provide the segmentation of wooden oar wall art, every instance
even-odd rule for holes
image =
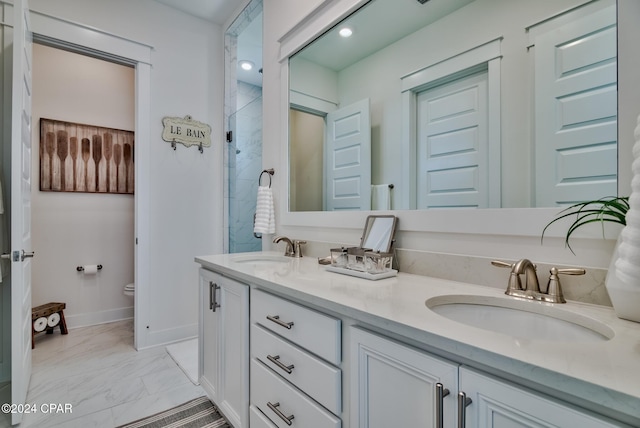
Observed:
[[[134,132],[41,118],[40,123],[40,191],[107,193],[134,194]]]

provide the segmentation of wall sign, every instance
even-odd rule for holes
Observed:
[[[188,115],[183,118],[177,117],[163,117],[162,122],[164,127],[162,135],[162,140],[172,143],[172,146],[175,150],[175,143],[180,143],[188,147],[195,145],[199,146],[201,153],[203,147],[211,147],[211,129],[210,125],[194,120]]]

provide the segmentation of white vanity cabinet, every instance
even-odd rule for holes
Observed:
[[[546,398],[537,393],[429,354],[425,352],[357,328],[351,328],[351,353],[351,428],[416,427],[517,428],[559,427],[568,428],[610,428],[627,426],[598,416],[553,398]]]
[[[586,412],[553,398],[547,398],[526,389],[464,367],[460,367],[460,388],[472,402],[465,411],[466,427],[489,428],[500,428],[504,427],[515,428],[561,427],[566,428],[603,428],[624,427],[628,426]]]
[[[352,328],[350,340],[351,370],[350,382],[351,394],[350,406],[351,420],[350,428],[426,427],[442,427],[455,428],[456,400],[458,381],[458,365],[375,334],[356,328]]]
[[[283,270],[281,262],[274,269],[237,262],[239,255],[214,255],[195,259],[204,267],[200,271],[200,378],[203,388],[235,428],[352,428],[457,427],[484,428],[553,427],[557,428],[640,427],[635,363],[639,330],[631,323],[616,320],[610,311],[568,303],[563,310],[601,320],[615,330],[615,339],[595,344],[563,344],[528,342],[524,350],[508,336],[476,330],[472,335],[426,310],[424,301],[456,292],[503,299],[503,291],[406,274],[375,284],[329,274],[311,258],[290,261]],[[611,388],[603,380],[609,373]],[[572,364],[587,354],[589,359]],[[465,396],[471,402],[465,407]]]
[[[306,307],[255,289],[251,293],[251,389],[252,423],[255,419],[259,426],[293,427],[316,428],[339,428],[343,425],[340,416],[342,409],[342,373],[339,366],[341,362],[341,321]],[[264,414],[269,419],[269,424],[263,420]]]
[[[209,397],[220,409],[235,428],[248,428],[249,412],[249,289],[247,285],[208,270],[200,269],[200,342],[199,346],[200,358],[200,382]]]

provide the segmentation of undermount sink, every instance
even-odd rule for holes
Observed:
[[[236,263],[242,263],[259,265],[260,264],[282,263],[286,263],[292,260],[290,257],[280,256],[281,255],[258,254],[254,255],[248,254],[250,255],[241,255],[232,257],[232,261]]]
[[[615,333],[610,327],[594,319],[544,303],[525,301],[513,298],[501,298],[485,296],[467,295],[447,295],[428,299],[425,303],[428,308],[438,314],[451,320],[474,327],[508,335],[513,337],[536,340],[570,342],[598,342],[610,340],[614,337]]]

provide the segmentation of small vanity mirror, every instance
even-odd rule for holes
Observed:
[[[367,217],[360,247],[368,249],[378,252],[386,253],[390,252],[393,245],[397,220],[396,216],[390,215],[373,215]]]

